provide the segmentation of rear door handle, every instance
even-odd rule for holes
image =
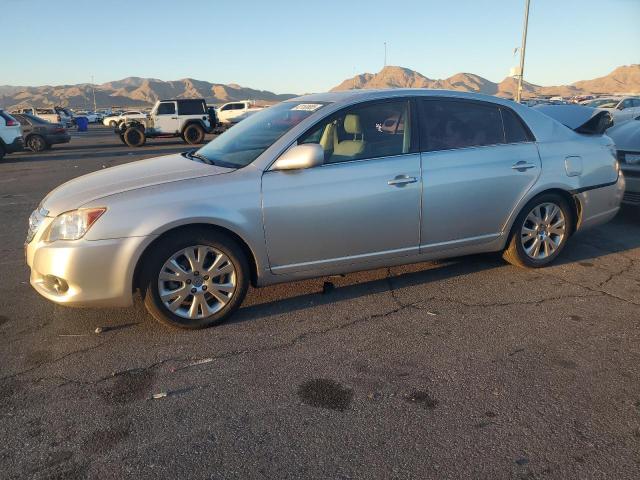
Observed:
[[[388,181],[388,185],[393,186],[404,186],[404,185],[417,182],[417,178],[416,177],[412,177],[405,175],[399,175],[395,177],[395,178]]]
[[[523,172],[529,169],[535,168],[536,166],[535,164],[531,164],[524,161],[520,161],[518,162],[512,166],[512,169],[517,170]]]

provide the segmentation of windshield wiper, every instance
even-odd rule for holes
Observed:
[[[211,160],[203,155],[194,150],[195,151],[186,152],[187,156],[190,158],[195,158],[200,160],[204,163],[211,165],[215,165],[215,163]]]

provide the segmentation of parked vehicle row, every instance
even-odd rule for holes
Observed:
[[[203,328],[226,320],[241,305],[250,283],[256,286],[483,252],[502,252],[507,262],[535,269],[553,263],[574,232],[606,222],[618,213],[625,185],[611,139],[602,133],[600,118],[586,129],[572,129],[538,111],[504,99],[471,93],[403,89],[382,91],[354,91],[297,97],[254,114],[198,150],[126,164],[79,177],[50,192],[31,216],[25,251],[33,288],[44,297],[63,305],[90,306],[131,306],[134,290],[141,290],[147,310],[162,323],[185,328]]]

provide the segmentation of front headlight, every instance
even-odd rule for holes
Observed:
[[[83,237],[91,227],[106,210],[106,208],[92,208],[88,209],[80,209],[67,212],[58,215],[49,227],[45,238],[47,242],[51,242],[59,240],[77,240]]]

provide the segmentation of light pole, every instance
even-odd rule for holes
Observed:
[[[525,10],[523,30],[522,39],[520,54],[520,63],[518,75],[518,85],[516,95],[516,100],[518,103],[521,101],[523,82],[524,68],[526,45],[527,34],[528,26],[528,18],[529,12],[530,0],[525,0]]]
[[[91,81],[93,94],[93,98],[94,110],[93,108],[94,114],[97,110],[95,93],[94,77],[92,74],[91,79]]]

